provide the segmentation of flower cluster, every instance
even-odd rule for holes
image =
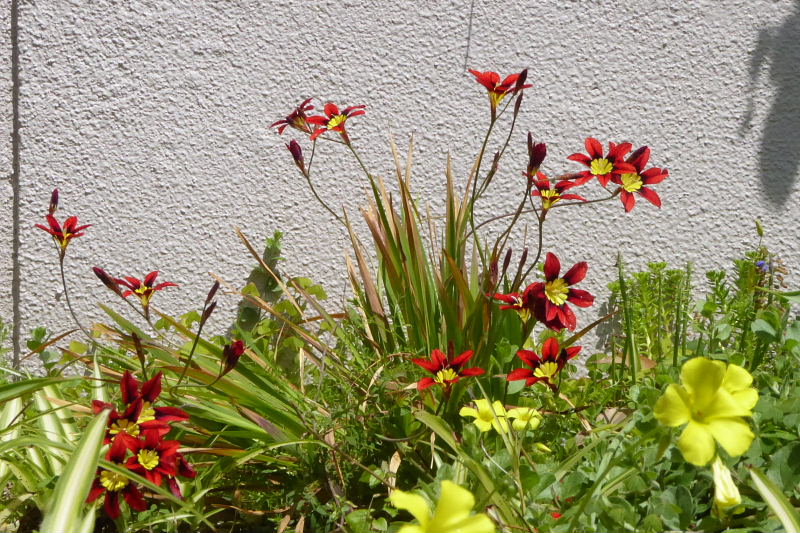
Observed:
[[[521,431],[528,429],[534,430],[540,425],[542,418],[541,414],[535,409],[526,407],[517,407],[507,410],[499,400],[491,403],[486,399],[480,398],[474,401],[475,407],[465,406],[460,409],[459,415],[463,417],[470,417],[475,418],[473,424],[482,432],[487,432],[493,428],[499,433],[507,433],[509,429],[508,419],[513,420],[511,426],[514,430]]]
[[[194,478],[197,472],[179,451],[180,443],[175,440],[164,440],[171,428],[170,423],[189,420],[188,414],[179,408],[154,405],[162,390],[160,372],[141,385],[127,370],[120,380],[121,399],[124,406],[120,414],[113,404],[93,400],[93,412],[99,413],[106,409],[110,410],[105,442],[111,444],[105,459],[123,468],[140,475],[160,487],[165,481],[173,494],[180,499],[181,491],[176,477]],[[147,504],[139,488],[126,476],[115,471],[99,468],[86,502],[93,502],[105,493],[104,508],[112,520],[120,517],[120,496],[135,511],[147,510]]]

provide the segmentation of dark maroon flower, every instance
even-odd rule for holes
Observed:
[[[435,376],[423,378],[417,384],[419,390],[423,390],[433,385],[442,385],[447,391],[463,377],[475,376],[484,374],[485,370],[477,367],[469,368],[462,368],[474,354],[473,350],[466,351],[453,359],[438,349],[433,349],[430,359],[417,358],[412,361]]]
[[[270,127],[279,126],[278,131],[279,135],[283,133],[288,125],[305,133],[311,133],[311,130],[306,120],[308,118],[306,112],[314,109],[314,105],[310,105],[311,98],[309,98],[300,103],[291,113],[284,118],[273,123]]]
[[[527,387],[540,381],[546,384],[552,389],[557,390],[555,378],[569,360],[575,357],[580,352],[581,347],[570,347],[561,349],[556,338],[550,337],[544,342],[541,352],[541,357],[531,350],[519,350],[516,355],[529,367],[513,370],[507,377],[508,381],[512,381],[525,379]]]
[[[545,281],[533,283],[526,288],[523,295],[527,306],[532,310],[536,319],[555,331],[559,331],[565,328],[573,331],[576,326],[576,317],[567,303],[572,303],[580,307],[587,307],[593,305],[594,297],[586,291],[572,288],[571,286],[583,280],[588,269],[588,264],[584,262],[579,262],[566,272],[563,277],[559,277],[560,268],[560,262],[554,254],[547,252],[544,268]]]

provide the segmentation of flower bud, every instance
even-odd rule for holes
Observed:
[[[214,297],[220,286],[219,281],[215,281],[206,298],[205,303],[206,307],[209,304]]]
[[[533,179],[536,175],[542,163],[546,156],[546,143],[534,143],[532,135],[529,131],[528,136],[528,146],[529,160],[527,168],[527,174],[530,179]]]
[[[52,193],[48,212],[49,215],[53,215],[58,208],[59,194],[58,190],[59,189],[55,188]]]
[[[302,151],[302,150],[299,144],[296,140],[292,140],[289,144],[286,145],[292,156],[296,165],[305,176],[306,173]]]
[[[519,73],[514,90],[516,92],[523,90],[528,73],[528,69],[524,69]]]
[[[229,344],[224,346],[222,356],[223,367],[222,376],[233,370],[237,364],[239,359],[244,352],[244,344],[242,340],[237,340]]]
[[[116,281],[107,273],[101,268],[96,266],[92,268],[92,269],[95,274],[102,282],[106,287],[119,296],[122,297],[122,292],[119,287]]]
[[[730,470],[722,462],[718,455],[712,464],[712,470],[715,488],[714,503],[715,508],[718,514],[722,516],[731,511],[731,509],[741,505],[742,500],[739,491],[732,478]],[[732,512],[737,512],[734,508]]]

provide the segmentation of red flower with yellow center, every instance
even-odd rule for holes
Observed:
[[[177,284],[170,282],[164,282],[154,285],[159,272],[153,271],[146,275],[143,281],[133,277],[124,276],[124,279],[115,279],[116,283],[129,289],[122,294],[123,299],[133,295],[139,298],[146,315],[148,315],[149,305],[150,300],[155,292],[170,286],[177,286]]]
[[[135,454],[127,460],[126,467],[130,470],[136,472],[155,484],[160,486],[164,478],[174,477],[177,473],[176,456],[181,443],[174,440],[164,441],[157,431],[144,431],[144,440],[138,440],[135,448],[130,450]]]
[[[530,195],[541,198],[543,215],[555,204],[561,200],[576,200],[586,202],[587,200],[579,195],[570,193],[564,194],[565,191],[577,185],[575,182],[568,180],[557,181],[553,187],[550,181],[544,173],[538,172],[534,181],[535,188]]]
[[[279,126],[278,130],[278,134],[282,134],[288,125],[305,133],[311,133],[311,129],[308,124],[306,112],[314,109],[314,105],[310,105],[311,98],[309,98],[300,103],[292,112],[283,119],[277,121],[270,125],[270,129],[272,127]]]
[[[611,178],[613,182],[620,185],[620,198],[627,212],[631,211],[635,205],[635,192],[657,207],[661,208],[661,200],[657,193],[647,186],[659,183],[668,177],[668,170],[656,167],[652,167],[646,170],[645,169],[650,157],[650,149],[646,145],[638,149],[629,156],[627,160],[634,168],[635,172],[624,173],[617,177]]]
[[[556,331],[564,329],[574,330],[576,326],[576,317],[567,303],[571,303],[580,307],[588,307],[593,304],[594,298],[591,294],[583,290],[571,288],[571,286],[583,280],[588,269],[588,265],[585,261],[577,263],[565,273],[563,277],[559,276],[561,267],[558,258],[552,253],[548,252],[545,259],[544,268],[545,281],[533,283],[527,287],[523,295],[526,305],[533,310],[534,316],[547,327]]]
[[[506,95],[515,93],[521,90],[531,87],[531,84],[523,84],[527,75],[527,70],[514,74],[509,75],[501,81],[499,74],[491,71],[481,72],[469,68],[469,72],[475,76],[477,82],[484,86],[487,89],[493,118],[495,116],[497,108]]]
[[[121,516],[120,499],[120,494],[131,508],[139,512],[147,510],[148,505],[139,489],[125,476],[112,471],[99,468],[86,502],[90,503],[96,500],[105,492],[104,508],[109,517],[115,520]],[[119,437],[114,439],[109,450],[106,455],[106,459],[122,467],[128,466],[124,462],[128,448],[123,440]]]
[[[523,297],[518,293],[514,293],[504,294],[496,293],[493,298],[506,303],[498,308],[501,310],[507,310],[511,309],[517,312],[521,320],[525,323],[530,317],[530,311],[526,306]]]
[[[617,145],[613,142],[609,142],[609,148],[608,153],[604,155],[602,145],[597,139],[589,137],[585,141],[585,145],[588,155],[579,153],[571,154],[568,159],[584,164],[589,169],[580,173],[581,177],[576,182],[577,186],[585,183],[595,176],[604,188],[612,178],[621,174],[635,172],[634,166],[623,159],[632,147],[631,143],[621,143]]]
[[[526,379],[526,387],[541,381],[546,384],[554,391],[558,390],[554,380],[557,375],[564,367],[568,361],[576,356],[580,351],[582,347],[569,347],[561,350],[557,338],[551,337],[544,342],[540,356],[533,351],[527,350],[518,350],[517,355],[529,368],[521,368],[513,370],[507,377],[508,381],[512,381]]]
[[[450,354],[446,355],[438,349],[433,349],[430,360],[421,358],[413,359],[413,362],[434,375],[433,377],[426,377],[421,379],[417,385],[419,390],[423,390],[433,385],[442,385],[447,392],[455,382],[456,383],[463,377],[475,376],[484,374],[484,370],[478,367],[468,368],[462,368],[474,354],[473,350],[466,351],[453,359]]]
[[[48,223],[48,227],[41,224],[36,224],[35,227],[43,230],[50,234],[59,247],[61,257],[63,258],[67,247],[72,239],[85,235],[83,231],[92,225],[86,225],[78,226],[78,220],[76,216],[71,216],[67,218],[62,226],[52,214],[49,214],[45,217]]]
[[[310,139],[314,140],[323,133],[327,131],[334,131],[339,133],[346,144],[350,144],[350,141],[345,128],[345,124],[348,118],[365,114],[365,105],[351,106],[344,109],[340,112],[339,108],[334,104],[329,102],[324,107],[325,116],[317,115],[308,118],[306,122],[319,126],[311,135]]]

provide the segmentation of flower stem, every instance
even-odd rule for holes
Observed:
[[[67,306],[73,320],[93,345],[95,341],[91,335],[77,317],[71,304],[69,293],[65,278],[64,261],[64,254],[60,254],[59,258],[60,276]]]

